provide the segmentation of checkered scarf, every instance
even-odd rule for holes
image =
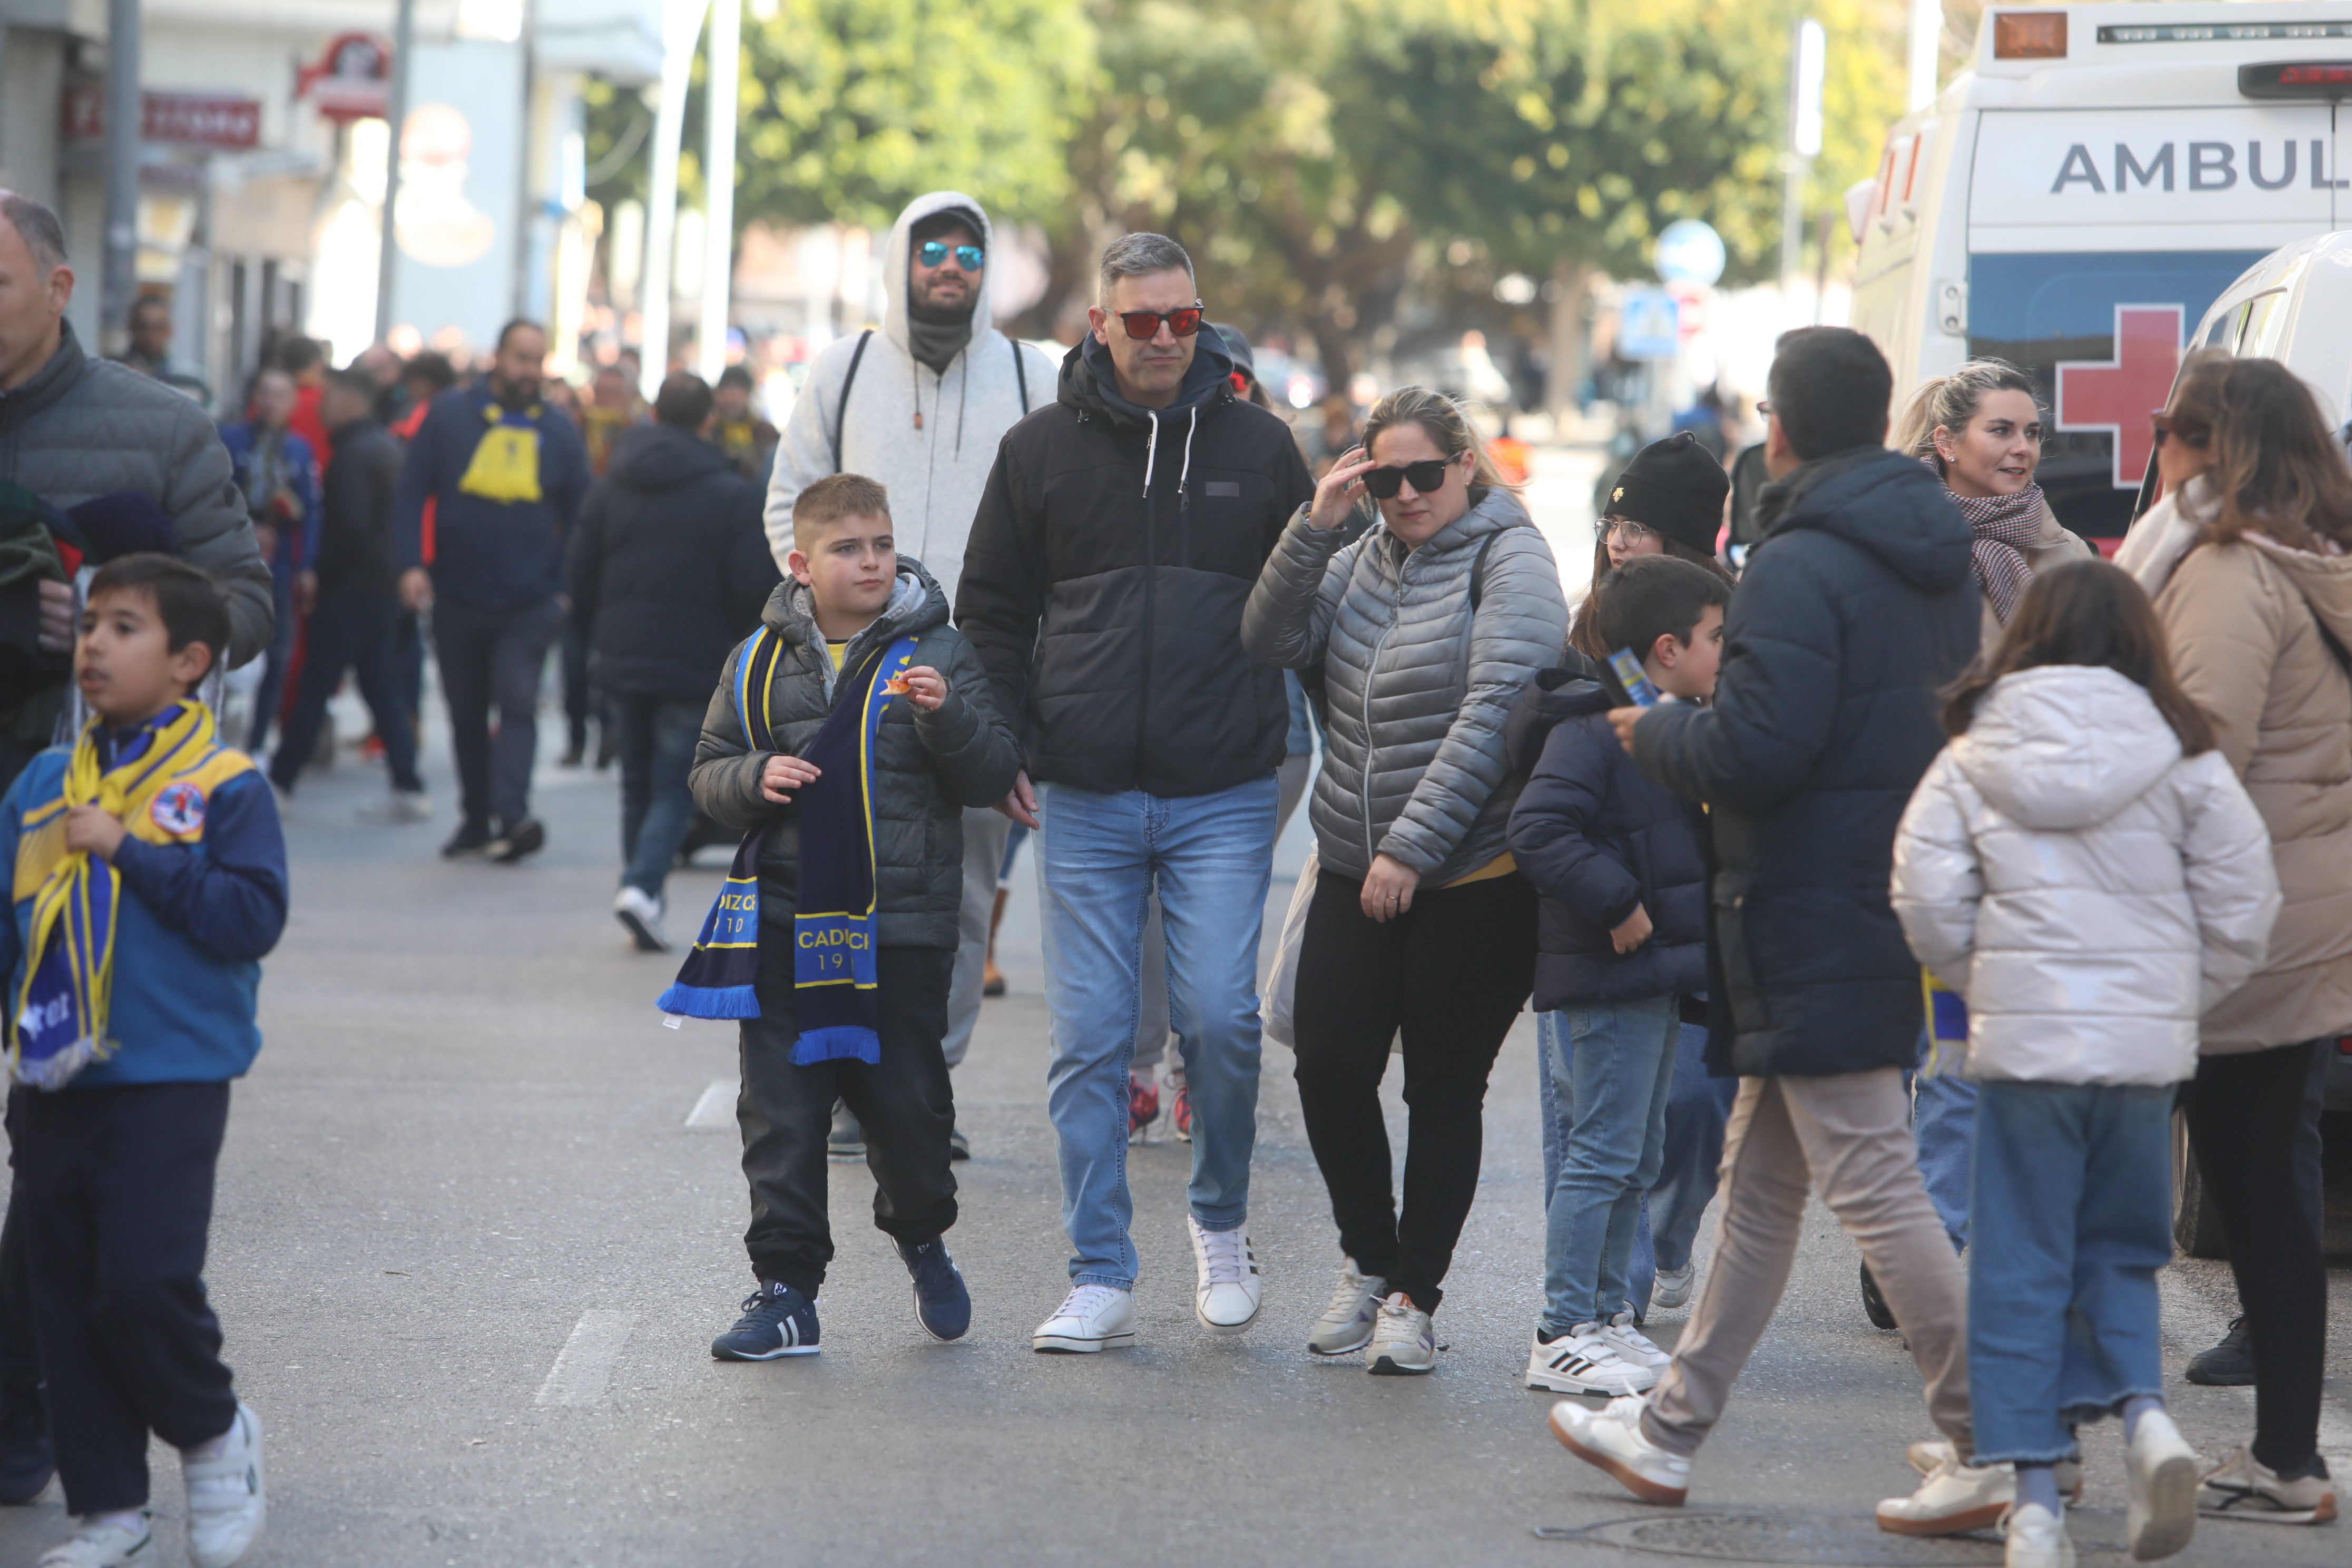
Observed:
[[[2008,498],[1969,498],[1948,492],[1971,525],[1973,565],[1977,578],[2000,623],[2005,626],[2033,574],[2022,549],[2039,538],[2044,504],[2039,484],[2032,484]],[[1924,457],[1922,463],[1941,477],[1935,457]]]

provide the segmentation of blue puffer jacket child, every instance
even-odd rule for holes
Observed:
[[[224,1081],[245,1074],[262,1044],[255,1016],[262,957],[277,943],[288,915],[289,888],[283,836],[268,782],[241,752],[215,747],[179,775],[152,810],[135,814],[114,859],[123,893],[117,907],[112,986],[107,1032],[117,1049],[75,1074],[65,1090],[131,1084]],[[23,983],[34,894],[64,848],[62,789],[71,750],[60,745],[37,755],[0,802],[0,861],[14,883],[10,917],[0,931],[0,970],[12,1003]]]
[[[1509,820],[1508,843],[1518,868],[1539,891],[1539,946],[1532,1005],[1542,1012],[1576,1003],[1617,1002],[1706,989],[1706,875],[1699,809],[1644,776],[1620,744],[1605,713],[1629,702],[1612,679],[1591,679],[1588,666],[1541,670],[1525,689],[1506,724],[1511,769],[1528,776]],[[1610,933],[1641,906],[1654,926],[1650,939],[1630,953],[1617,953]]]

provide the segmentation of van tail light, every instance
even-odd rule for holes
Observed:
[[[2001,59],[2064,58],[2068,52],[2068,16],[2063,11],[1996,12],[1994,26],[1994,58]]]
[[[2238,81],[2241,96],[2261,100],[2340,100],[2352,95],[2352,62],[2278,62],[2245,65],[2239,68]]]

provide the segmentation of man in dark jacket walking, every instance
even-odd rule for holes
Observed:
[[[372,414],[378,389],[363,372],[330,372],[321,392],[320,416],[329,431],[332,459],[322,482],[319,546],[316,559],[317,597],[296,702],[270,770],[272,783],[290,795],[315,748],[331,699],[347,670],[353,670],[383,744],[391,784],[390,799],[364,814],[373,821],[420,823],[429,815],[425,788],[417,770],[415,740],[403,692],[397,641],[401,616],[394,554],[394,499],[403,459],[400,447]]]
[[[654,406],[654,424],[625,429],[614,446],[605,476],[590,489],[570,546],[568,572],[573,624],[590,649],[593,674],[616,725],[622,787],[622,847],[625,871],[613,908],[642,952],[667,951],[671,943],[664,927],[666,878],[693,820],[688,778],[709,696],[734,645],[759,625],[762,608],[780,579],[762,529],[762,489],[738,473],[726,452],[697,435],[712,411],[713,392],[698,376],[680,371],[664,381]]]
[[[1279,670],[1251,662],[1240,645],[1241,613],[1285,522],[1313,491],[1296,446],[1279,417],[1235,397],[1225,348],[1204,332],[1189,256],[1172,239],[1137,233],[1106,250],[1091,332],[1064,361],[1057,402],[1016,424],[1003,441],[972,529],[956,602],[960,625],[986,663],[1000,710],[1022,726],[1029,763],[1006,806],[1015,819],[1037,826],[1053,1048],[1048,1106],[1059,1137],[1072,1290],[1032,1341],[1037,1350],[1092,1351],[1132,1342],[1136,1268],[1125,1163],[1141,931],[1155,883],[1162,911],[1175,1022],[1184,1037],[1194,1136],[1189,1223],[1196,1267],[1196,1317],[1213,1333],[1246,1330],[1259,1308],[1259,1280],[1244,1228],[1260,1042],[1255,969],[1289,714]]]
[[[482,382],[436,397],[407,448],[395,502],[396,552],[403,600],[412,611],[432,610],[434,639],[448,708],[461,793],[462,825],[441,851],[447,858],[518,861],[544,846],[544,826],[529,813],[529,788],[536,753],[538,693],[547,653],[562,631],[563,542],[590,482],[584,445],[572,420],[541,397],[546,336],[535,323],[517,320],[500,331],[491,371]],[[421,547],[426,501],[435,504],[435,553],[428,572]],[[494,746],[488,719],[494,703],[499,715]]]
[[[1888,900],[1895,828],[1911,792],[1942,744],[1935,695],[1974,655],[1979,629],[1968,524],[1920,464],[1884,448],[1892,374],[1875,345],[1846,328],[1808,328],[1783,335],[1769,376],[1768,456],[1776,480],[1759,504],[1763,532],[1728,614],[1723,666],[1713,705],[1617,710],[1611,717],[1645,773],[1709,808],[1717,867],[1711,892],[1710,1067],[1741,1079],[1727,1132],[1723,1223],[1713,1264],[1671,1363],[1642,1409],[1555,1409],[1554,1432],[1573,1450],[1651,1500],[1680,1502],[1691,1464],[1786,1286],[1810,1184],[1857,1243],[1906,1332],[1933,1418],[1956,1451],[1911,1497],[1880,1504],[1881,1526],[1902,1533],[1947,1534],[1990,1526],[2011,1499],[2007,1467],[1975,1468],[1967,1383],[1965,1275],[1926,1193],[1908,1126],[1903,1071],[1913,1064],[1923,1023],[1921,977]]]

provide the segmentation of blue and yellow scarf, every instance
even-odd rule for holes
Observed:
[[[910,664],[916,641],[908,637],[868,656],[843,676],[827,720],[800,755],[820,770],[820,777],[794,794],[800,841],[798,910],[793,919],[795,1066],[846,1058],[879,1062],[875,931],[877,896],[872,829],[873,748],[891,696],[887,681]],[[756,990],[760,926],[759,858],[765,823],[748,831],[694,948],[656,1005],[671,1017],[740,1018],[761,1016]],[[735,705],[753,753],[775,751],[769,705],[773,672],[785,646],[766,626],[746,641],[736,662]]]
[[[166,710],[125,736],[108,734],[94,718],[77,739],[57,797],[26,803],[20,817],[16,896],[33,900],[24,977],[9,1002],[5,1048],[13,1079],[47,1090],[60,1088],[86,1065],[112,1052],[107,1031],[114,969],[116,924],[121,892],[120,873],[107,861],[63,848],[65,813],[75,806],[94,805],[120,819],[141,839],[171,843],[200,831],[204,800],[213,774],[245,771],[249,762],[214,745],[215,720],[203,703],[189,700]]]

